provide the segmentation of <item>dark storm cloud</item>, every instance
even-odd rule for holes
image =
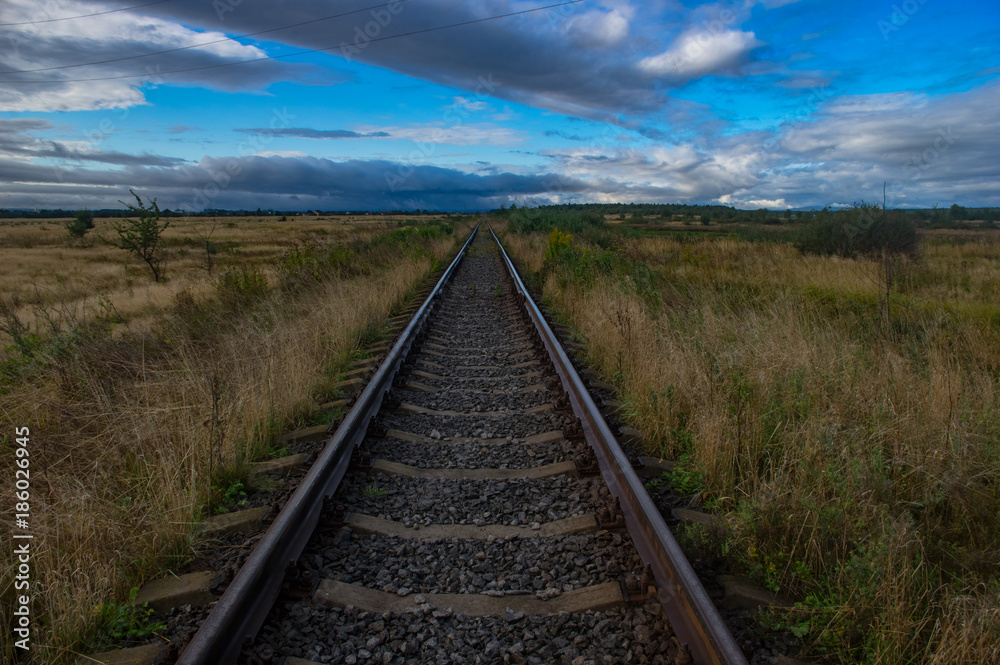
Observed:
[[[419,79],[574,116],[614,123],[667,110],[669,88],[706,75],[733,75],[740,64],[750,61],[756,38],[735,28],[711,34],[712,44],[695,53],[683,46],[703,34],[683,31],[685,18],[693,20],[699,9],[672,17],[668,28],[643,12],[663,12],[663,8],[619,2],[600,6],[583,3],[477,23],[469,23],[528,8],[515,0],[452,2],[445,0],[407,0],[375,8],[369,0],[345,0],[334,5],[322,0],[277,3],[246,0],[175,0],[105,17],[105,35],[15,33],[16,52],[0,53],[0,70],[15,69],[20,62],[34,62],[36,67],[79,61],[81,51],[92,61],[113,59],[218,39],[224,35],[254,35],[240,41],[262,44],[275,43],[298,49],[319,50],[341,60],[354,60],[386,68]],[[347,75],[333,69],[278,60],[231,66],[238,62],[281,52],[229,41],[209,46],[77,69],[0,77],[11,88],[0,99],[10,109],[62,108],[54,94],[35,96],[36,92],[63,91],[74,86],[58,79],[138,74],[136,79],[98,84],[115,92],[121,104],[138,102],[124,93],[130,86],[162,83],[205,86],[223,90],[260,90],[281,79],[323,85],[349,80]],[[67,108],[100,107],[101,101],[77,89]],[[13,83],[21,77],[45,80],[45,86]],[[196,69],[183,74],[167,74],[174,69]],[[101,2],[80,1],[103,9]],[[274,30],[301,22],[303,26]]]
[[[83,150],[70,143],[36,138],[28,132],[49,130],[53,127],[47,120],[28,118],[15,118],[13,119],[0,119],[0,155],[23,158],[47,158],[77,162],[93,162],[117,165],[162,166],[174,166],[187,162],[182,159],[145,153],[136,155],[114,151],[106,151],[97,149]]]
[[[53,125],[49,120],[38,118],[16,118],[4,119],[0,118],[0,137],[32,131],[43,131],[52,129]]]
[[[568,134],[564,132],[555,130],[548,130],[544,132],[543,131],[543,135],[549,137],[556,137],[563,138],[568,140],[577,141],[583,141],[587,140],[578,135],[574,135]]]
[[[509,0],[493,2],[408,1],[383,8],[269,34],[266,38],[305,48],[321,48],[335,56],[381,66],[414,77],[569,114],[609,120],[619,113],[649,113],[661,107],[665,96],[650,85],[649,75],[634,65],[640,56],[629,37],[629,19],[617,11],[576,5],[439,31],[380,41],[386,37],[480,19],[526,8]],[[176,0],[140,10],[152,15],[233,34],[246,33],[372,6],[363,0],[338,3],[334,12],[329,3],[313,0],[294,3],[205,2],[201,0]]]
[[[17,185],[0,185],[0,204],[4,207],[28,206],[42,196],[54,206],[114,207],[114,203],[129,186],[146,195],[156,197],[163,208],[183,209],[267,207],[295,209],[432,209],[493,208],[513,197],[545,197],[557,194],[579,194],[587,191],[587,183],[550,174],[527,175],[504,173],[481,175],[432,166],[415,166],[380,160],[352,160],[339,162],[311,157],[250,157],[204,158],[200,163],[169,167],[128,166],[114,171],[44,167],[0,158],[0,182],[19,181]]]

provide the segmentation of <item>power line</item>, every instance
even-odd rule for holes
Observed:
[[[173,70],[162,72],[149,72],[141,74],[69,79],[60,79],[42,80],[38,79],[20,80],[13,79],[4,81],[6,83],[33,83],[46,84],[50,83],[95,82],[101,81],[159,77],[174,74],[207,70],[280,59],[333,50],[350,45],[343,43],[336,46],[332,46],[305,50],[284,54],[251,59],[234,62]],[[585,0],[569,0],[564,2],[477,19],[413,31],[385,37],[372,38],[363,43],[367,44],[416,35],[491,21],[579,3]]]
[[[100,12],[82,15],[50,19],[12,23],[0,23],[0,27],[5,27],[29,25],[56,22],[103,15],[159,4],[171,1],[172,0],[156,0],[156,1],[138,5]]]
[[[33,69],[17,70],[2,70],[0,74],[30,73],[65,69],[112,63],[199,48],[205,46],[212,45],[228,41],[233,41],[259,35],[293,28],[342,17],[408,1],[409,0],[390,0],[390,1],[360,9],[269,29],[186,46],[105,60]],[[170,0],[159,0],[163,2]]]

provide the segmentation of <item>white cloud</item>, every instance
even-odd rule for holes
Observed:
[[[258,63],[252,73],[240,68],[206,69],[173,75],[160,75],[173,70],[199,68],[266,57],[267,53],[259,47],[230,40],[220,31],[198,32],[175,21],[125,12],[74,20],[4,28],[4,48],[0,49],[0,111],[71,111],[125,108],[146,103],[142,88],[161,83],[204,85],[224,89],[259,89],[274,81],[279,71],[287,77],[297,66],[276,62]],[[3,22],[13,22],[48,19],[51,13],[32,0],[3,0]],[[92,13],[103,6],[72,0],[60,0],[51,11],[60,17]],[[150,57],[134,57],[141,54],[168,50],[174,51]],[[101,63],[87,66],[65,66],[86,62]]]
[[[747,3],[748,7],[752,7],[755,4],[759,4],[770,10],[798,2],[800,0],[749,0]]]
[[[383,132],[398,140],[402,139],[427,144],[474,145],[513,147],[526,141],[529,137],[527,132],[490,123],[456,123],[435,122],[419,125],[387,126],[363,125],[357,127],[358,132]]]
[[[558,170],[568,176],[592,184],[589,194],[605,196],[608,200],[667,201],[704,201],[716,198],[726,192],[718,190],[717,183],[736,180],[742,184],[750,184],[747,179],[728,170],[726,164],[710,154],[691,145],[662,145],[643,149],[615,148],[582,148],[564,151],[549,151],[544,153],[558,164]]]
[[[775,209],[785,209],[789,207],[785,199],[783,197],[778,199],[754,199],[746,201],[747,207],[755,209],[765,208],[774,210]]]
[[[105,81],[96,83],[92,82],[54,83],[45,85],[24,85],[0,84],[0,111],[9,112],[39,112],[62,111],[99,110],[117,109],[146,104],[145,96],[134,84],[124,81]]]
[[[596,46],[605,47],[615,46],[629,35],[629,21],[623,13],[617,9],[607,12],[596,10],[592,10],[571,18],[565,24],[564,33],[574,41],[589,48]]]
[[[681,35],[669,49],[658,55],[645,58],[639,62],[639,68],[649,75],[665,77],[679,81],[684,81],[712,74],[734,73],[748,58],[750,51],[763,44],[756,37],[754,33],[731,30],[716,32],[705,30],[694,30]]]
[[[485,110],[488,106],[487,102],[483,101],[471,101],[462,96],[456,96],[452,98],[453,103],[443,108],[448,109],[462,109],[470,111],[480,111]]]
[[[264,157],[281,157],[302,158],[310,156],[306,152],[293,150],[277,150],[273,151],[264,151],[253,153],[253,156]]]

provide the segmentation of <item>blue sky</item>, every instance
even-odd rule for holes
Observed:
[[[479,210],[499,206],[591,201],[719,203],[746,208],[839,205],[880,198],[886,181],[891,206],[1000,206],[1000,3],[992,2],[822,2],[778,0],[712,3],[618,0],[588,0],[532,11],[560,0],[395,1],[245,0],[3,0],[0,11],[0,207],[81,208],[118,207],[130,187],[168,208],[385,209]]]

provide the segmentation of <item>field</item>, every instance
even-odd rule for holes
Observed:
[[[646,434],[650,452],[678,461],[677,470],[663,479],[703,508],[724,517],[724,529],[688,528],[680,537],[690,554],[722,560],[730,568],[798,601],[793,611],[773,611],[767,620],[801,637],[808,655],[842,663],[1000,663],[1000,300],[1000,232],[989,230],[920,232],[920,250],[912,257],[845,257],[804,254],[776,236],[743,241],[715,223],[716,238],[670,231],[668,226],[622,232],[605,223],[576,225],[572,232],[543,230],[544,220],[529,221],[504,237],[535,288],[587,346],[588,362],[616,385],[628,420]]]
[[[155,315],[170,306],[177,293],[186,290],[201,298],[214,291],[213,279],[232,266],[259,266],[271,282],[275,280],[273,261],[295,247],[365,239],[406,224],[434,221],[440,217],[339,216],[335,217],[293,217],[281,222],[278,217],[164,218],[169,224],[161,236],[166,258],[164,282],[154,282],[146,265],[112,244],[117,237],[112,225],[122,220],[95,219],[96,228],[85,236],[84,242],[69,239],[62,220],[0,220],[0,260],[5,268],[0,278],[0,294],[17,297],[21,302],[18,313],[22,318],[45,326],[48,322],[38,309],[55,310],[66,316],[85,317],[101,316],[120,317],[132,330],[148,324]]]
[[[456,248],[455,235],[467,235],[468,223],[429,217],[363,218],[276,218],[173,219],[163,234],[165,280],[155,282],[145,265],[107,242],[115,237],[110,220],[100,220],[83,242],[70,241],[61,221],[7,220],[0,224],[2,358],[0,362],[0,411],[3,415],[3,474],[14,478],[15,427],[30,428],[30,528],[32,535],[32,659],[38,663],[67,663],[127,630],[131,614],[124,608],[131,589],[147,579],[179,567],[193,556],[192,533],[199,520],[225,504],[236,490],[252,490],[249,462],[282,453],[278,437],[294,427],[327,423],[338,415],[317,406],[338,396],[334,384],[361,347],[382,337],[386,320]],[[3,625],[13,625],[15,559],[10,547],[0,554]],[[15,505],[12,481],[0,490],[4,505]],[[13,658],[13,643],[4,637],[0,661]],[[14,534],[13,514],[7,510],[2,528]]]
[[[503,238],[536,290],[588,347],[588,362],[616,385],[628,420],[645,433],[651,452],[677,461],[676,470],[661,481],[690,496],[693,504],[724,517],[724,529],[689,528],[678,535],[691,555],[715,559],[798,602],[792,611],[772,611],[765,620],[802,638],[806,654],[833,663],[1000,663],[1000,291],[1000,232],[987,229],[921,230],[917,254],[885,257],[804,254],[791,243],[802,224],[693,224],[612,219],[586,222],[566,217],[560,230],[512,222]],[[114,246],[112,221],[102,219],[84,241],[70,241],[60,220],[0,220],[0,344],[0,409],[4,415],[3,468],[13,478],[14,427],[31,429],[31,514],[36,662],[66,663],[111,635],[131,588],[190,559],[193,527],[239,486],[252,490],[248,462],[280,453],[280,433],[337,417],[317,406],[337,396],[333,385],[361,346],[380,337],[385,321],[468,232],[468,219],[355,217],[175,219],[164,232],[165,280],[156,282],[145,265]],[[3,552],[3,622],[12,620],[14,560]],[[13,506],[12,488],[4,486],[1,500]]]

